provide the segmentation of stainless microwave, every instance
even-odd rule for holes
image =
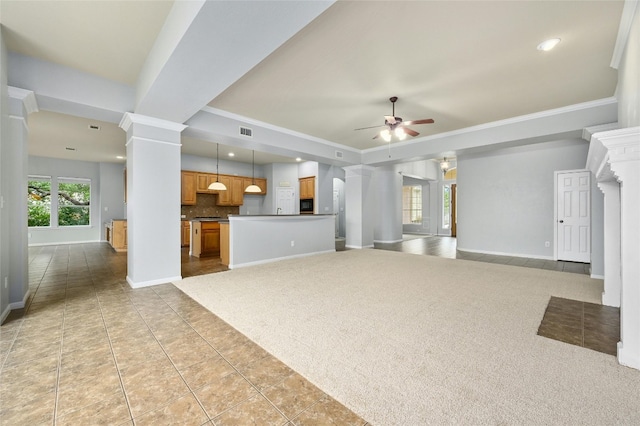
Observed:
[[[311,199],[300,199],[300,213],[303,214],[309,214],[314,212],[314,201],[311,197]]]

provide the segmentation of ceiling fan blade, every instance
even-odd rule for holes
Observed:
[[[387,123],[390,124],[395,124],[396,122],[396,117],[394,116],[384,116]]]
[[[353,129],[356,130],[362,130],[376,128],[380,127],[384,127],[387,125],[380,125],[376,126],[372,126],[360,128]]]
[[[434,120],[432,119],[423,119],[419,120],[414,120],[406,122],[403,123],[410,125],[425,124],[429,124],[434,123]]]
[[[415,136],[419,135],[419,133],[413,130],[406,127],[403,127],[404,132],[410,135],[411,136],[415,137]]]

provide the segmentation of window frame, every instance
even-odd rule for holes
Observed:
[[[28,175],[27,180],[27,222],[28,228],[36,229],[53,228],[52,222],[53,218],[54,183],[54,179],[50,176],[36,175]],[[29,225],[31,217],[31,211],[30,206],[31,202],[30,198],[32,193],[29,188],[31,182],[49,182],[49,201],[48,205],[49,221],[49,225]]]
[[[91,179],[85,178],[63,177],[57,177],[56,196],[57,204],[56,208],[57,216],[56,220],[58,228],[68,229],[66,228],[92,227],[92,215],[91,192],[92,190]],[[60,198],[60,190],[61,184],[84,184],[88,185],[89,203],[86,205],[73,205],[63,204],[59,202]],[[79,209],[83,209],[87,208],[88,223],[84,224],[70,225],[60,224],[61,210],[66,208]]]
[[[420,185],[403,185],[402,196],[402,225],[417,225],[423,223],[423,205],[422,201],[423,187]],[[408,218],[408,222],[404,220]]]

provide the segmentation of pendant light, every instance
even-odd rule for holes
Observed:
[[[219,144],[217,144],[216,155],[216,181],[214,182],[209,185],[208,189],[222,191],[227,190],[227,187],[221,182],[219,182]]]
[[[255,183],[254,164],[255,166],[255,151],[252,151],[252,184],[248,186],[245,190],[245,193],[261,193],[262,189],[258,186]]]

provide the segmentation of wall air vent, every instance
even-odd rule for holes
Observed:
[[[95,130],[100,130],[100,126],[96,125],[89,124],[91,125],[87,126],[90,128],[88,129]]]
[[[252,129],[250,128],[240,126],[240,135],[243,136],[252,138]]]
[[[338,158],[342,159],[343,157],[343,152],[341,151],[335,151],[335,157]]]

